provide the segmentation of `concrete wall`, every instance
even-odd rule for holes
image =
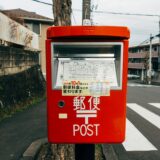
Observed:
[[[32,51],[26,50],[20,48],[5,46],[0,46],[0,76],[13,74],[21,72],[38,64],[39,64],[39,52]]]
[[[5,15],[0,12],[0,40],[1,40],[15,44],[21,45],[26,47],[34,49],[39,50],[39,43],[38,45],[39,39],[37,38],[39,38],[37,34],[28,29],[22,25],[11,19]]]
[[[46,57],[45,44],[46,36],[47,28],[51,26],[50,25],[42,24],[41,25],[41,31],[39,41],[40,51],[41,49],[40,57],[40,61],[42,72],[45,78],[46,72]]]

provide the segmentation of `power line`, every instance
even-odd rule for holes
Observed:
[[[98,13],[108,14],[121,15],[134,16],[145,16],[156,17],[154,16],[159,17],[160,17],[160,15],[156,14],[144,14],[134,13],[130,13],[118,12],[104,11],[93,11],[91,12]],[[76,11],[80,12],[83,10],[77,9],[73,9]]]
[[[146,14],[136,13],[132,13],[118,12],[104,11],[91,11],[95,13],[108,14],[120,15],[135,16],[141,16],[156,17],[160,17],[160,13],[159,15],[157,14]],[[45,2],[38,0],[31,0],[39,3],[41,3],[52,6],[53,4]],[[80,9],[72,9],[75,11],[82,12],[82,10]]]
[[[48,5],[53,6],[53,4],[41,1],[37,0],[31,0],[33,1],[44,4]]]
[[[154,17],[152,16],[156,17],[154,16],[160,17],[160,15],[154,14],[145,14],[133,13],[129,13],[117,12],[103,11],[94,11],[92,12],[98,13],[111,14],[117,15],[121,15],[134,16],[147,16]]]

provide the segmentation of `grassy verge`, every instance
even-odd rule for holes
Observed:
[[[55,160],[57,155],[57,157],[64,157],[66,157],[63,155],[65,155],[64,151],[66,151],[67,149],[67,154],[70,155],[74,155],[74,153],[71,153],[71,151],[74,152],[74,147],[74,145],[69,146],[72,147],[73,149],[69,150],[68,151],[67,148],[68,146],[66,145],[61,145],[61,147],[57,145],[57,146],[56,148],[56,144],[54,144],[55,148],[52,147],[54,146],[48,143],[47,143],[43,145],[40,150],[36,158],[36,160]],[[95,147],[95,160],[105,160],[104,155],[103,157],[102,146],[101,144],[96,144]],[[67,157],[69,158],[64,158],[65,159],[73,160],[75,158],[71,157]],[[55,153],[56,151],[56,155]],[[58,159],[60,158],[56,158]],[[62,159],[63,160],[63,158]]]
[[[96,144],[95,147],[95,160],[105,160],[102,149],[102,145],[100,144]]]
[[[24,110],[29,108],[39,103],[40,101],[45,100],[46,96],[41,96],[43,97],[35,97],[28,99],[23,102],[21,102],[13,106],[8,107],[4,108],[1,108],[0,111],[0,121],[1,121],[7,118],[12,117],[15,113],[24,111]]]

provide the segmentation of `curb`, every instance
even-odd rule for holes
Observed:
[[[22,158],[19,160],[34,160],[36,155],[37,155],[37,154],[39,150],[42,145],[48,142],[48,139],[46,138],[43,138],[39,139],[31,143],[30,145],[23,154]]]
[[[111,144],[102,144],[102,148],[103,154],[105,158],[105,160],[118,160],[118,158]]]

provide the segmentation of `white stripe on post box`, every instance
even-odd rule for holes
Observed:
[[[65,113],[60,113],[59,115],[59,119],[67,119],[68,117],[69,116]]]

